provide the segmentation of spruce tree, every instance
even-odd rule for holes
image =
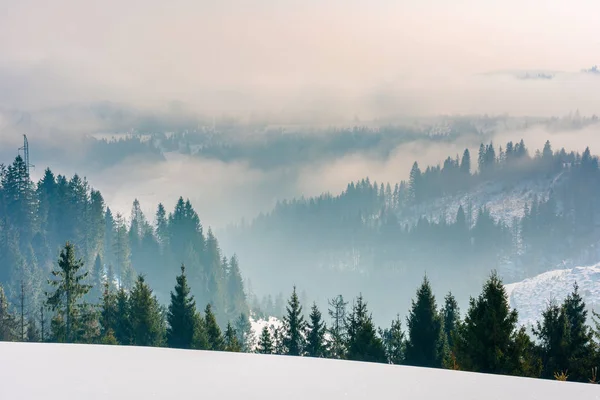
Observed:
[[[453,337],[460,323],[460,310],[457,302],[455,298],[450,291],[444,298],[444,306],[442,307],[441,314],[443,321],[444,333],[446,337],[447,343],[450,350],[452,350],[454,343]]]
[[[378,362],[382,363],[386,361],[386,356],[384,347],[382,341],[378,336],[370,314],[367,309],[367,304],[363,300],[362,294],[357,299],[347,322],[347,357],[349,360],[370,362]]]
[[[387,362],[390,364],[401,365],[404,361],[405,349],[406,347],[405,334],[402,329],[400,317],[399,315],[391,322],[391,327],[380,332],[387,357]]]
[[[507,293],[495,270],[484,285],[482,293],[476,299],[472,298],[464,321],[460,326],[455,340],[456,356],[461,369],[485,373],[506,374],[510,375],[514,373],[514,366],[519,363],[514,358],[520,356],[511,351],[514,346],[518,316],[517,311],[510,309]]]
[[[242,352],[250,352],[254,344],[255,339],[250,322],[247,315],[243,312],[235,322],[235,329],[237,336],[238,341],[240,344]]]
[[[237,336],[235,331],[229,322],[226,329],[224,338],[225,342],[224,350],[230,352],[241,352],[241,348],[240,344],[237,339]]]
[[[262,330],[259,338],[256,352],[260,354],[273,354],[273,345],[270,332],[267,326],[265,325]]]
[[[330,355],[332,358],[341,359],[345,358],[346,328],[346,307],[348,303],[344,300],[342,295],[338,295],[337,297],[328,301],[329,305],[328,313],[332,321],[329,331],[330,337]]]
[[[442,321],[440,316],[437,311],[436,304],[428,278],[425,277],[422,284],[418,290],[416,301],[412,300],[412,308],[407,318],[408,336],[405,361],[407,365],[438,368],[442,366],[442,356],[441,351],[443,340]]]
[[[100,308],[100,315],[101,337],[104,338],[110,336],[114,336],[116,341],[115,332],[119,317],[117,305],[117,295],[109,290],[108,281],[103,284],[104,290],[102,298],[102,302]],[[121,344],[127,344],[126,342]]]
[[[130,296],[122,286],[116,293],[116,317],[114,329],[114,335],[118,343],[122,345],[128,345],[133,344],[133,331],[131,312]]]
[[[569,344],[570,328],[564,307],[559,306],[556,302],[552,301],[542,313],[541,321],[537,321],[533,331],[539,342],[538,349],[541,358],[543,371],[542,377],[548,379],[552,379],[555,373],[559,373],[569,369]]]
[[[294,285],[293,292],[286,308],[287,314],[283,319],[283,347],[284,345],[286,355],[298,356],[303,355],[305,343],[305,339],[303,335],[306,325],[306,323],[302,314],[302,307],[300,304],[296,291],[296,287]]]
[[[212,306],[210,303],[206,306],[205,313],[205,323],[209,346],[209,350],[220,351],[224,350],[225,344],[222,334],[221,330],[212,311]]]
[[[205,320],[197,310],[194,314],[194,331],[192,343],[192,348],[196,350],[207,350],[211,349],[208,337]]]
[[[307,326],[306,345],[305,351],[307,356],[321,358],[327,357],[328,353],[327,345],[325,337],[327,330],[326,324],[322,320],[322,316],[315,302],[313,303],[310,316],[309,317],[310,321]]]
[[[563,303],[564,310],[569,328],[568,352],[569,356],[569,374],[572,380],[586,382],[589,376],[590,369],[594,366],[593,353],[592,330],[586,325],[587,319],[587,312],[585,303],[579,293],[579,288],[576,282],[573,287],[573,291],[567,296]]]
[[[196,311],[196,306],[193,298],[190,294],[190,290],[185,273],[185,266],[181,265],[181,275],[176,278],[177,283],[175,287],[175,292],[171,292],[171,302],[168,309],[167,322],[168,322],[167,335],[167,346],[174,348],[188,349],[192,348],[195,325],[194,315]]]
[[[83,261],[75,258],[75,251],[74,247],[71,243],[67,242],[59,257],[58,264],[59,269],[51,272],[53,277],[58,279],[47,281],[51,286],[56,288],[53,293],[46,293],[47,297],[47,304],[62,317],[65,324],[65,341],[70,343],[73,339],[73,328],[78,322],[76,319],[78,302],[92,287],[82,282],[87,278],[88,272],[80,272],[84,265]]]
[[[164,342],[164,338],[165,334],[163,320],[161,313],[161,309],[157,300],[149,286],[146,283],[144,277],[139,275],[129,297],[129,308],[131,324],[132,344],[138,346],[149,346],[160,347]]]

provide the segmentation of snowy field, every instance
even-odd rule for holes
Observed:
[[[600,311],[600,263],[592,266],[555,270],[543,273],[534,277],[515,283],[505,285],[510,299],[511,306],[519,311],[519,322],[526,325],[533,324],[540,319],[542,313],[551,299],[560,304],[572,291],[575,281],[579,287],[579,292],[589,309]]]
[[[0,343],[0,400],[53,400],[214,399],[287,399],[368,400],[372,399],[459,400],[563,400],[567,399],[600,400],[600,389],[597,385],[549,381],[397,366],[307,358],[117,346]]]

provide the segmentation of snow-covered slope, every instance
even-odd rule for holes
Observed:
[[[581,294],[589,309],[599,310],[600,305],[600,263],[592,266],[555,270],[543,273],[534,277],[515,283],[509,284],[505,286],[510,297],[511,306],[518,310],[520,324],[533,324],[540,318],[541,314],[551,299],[555,300],[559,303],[563,301],[568,294],[572,292],[574,283],[577,282]]]
[[[474,223],[479,207],[486,207],[494,219],[502,221],[510,226],[516,218],[523,218],[525,206],[530,205],[536,196],[540,201],[546,199],[552,189],[560,183],[563,174],[558,174],[552,177],[543,179],[522,181],[516,184],[504,184],[490,181],[482,183],[467,192],[455,195],[443,197],[411,207],[403,212],[399,217],[400,221],[404,223],[416,223],[419,217],[424,216],[433,221],[438,221],[442,217],[449,221],[454,221],[458,208],[462,205],[466,213],[470,203],[472,210],[472,219]]]
[[[194,399],[284,399],[288,400],[301,399],[387,399],[436,400],[440,399],[475,400],[489,399],[500,400],[558,400],[573,399],[600,400],[600,391],[597,385],[498,376],[430,369],[308,358],[116,346],[9,343],[0,343],[0,399],[21,400],[43,399],[47,400]]]

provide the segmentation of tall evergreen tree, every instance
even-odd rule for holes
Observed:
[[[405,335],[402,329],[400,317],[399,315],[391,322],[391,327],[380,332],[387,357],[387,362],[390,364],[401,365],[404,361],[405,350],[406,346]]]
[[[382,341],[378,336],[370,314],[367,309],[367,304],[363,300],[362,294],[357,299],[347,322],[347,357],[349,360],[370,362],[386,362],[386,357],[385,350]]]
[[[412,301],[412,308],[407,318],[408,334],[408,341],[406,347],[406,364],[415,366],[441,368],[443,354],[440,353],[443,339],[442,321],[437,311],[436,304],[428,278],[426,276],[417,292],[417,299]]]
[[[88,272],[80,272],[84,265],[83,260],[75,258],[75,251],[74,247],[71,243],[67,242],[59,257],[58,264],[59,269],[52,271],[52,276],[58,279],[48,281],[49,284],[56,289],[53,293],[47,293],[47,304],[51,307],[53,311],[57,311],[65,322],[65,340],[70,343],[73,339],[72,333],[73,331],[72,327],[77,324],[76,318],[78,301],[91,289],[91,286],[82,282],[88,277]]]
[[[569,353],[569,368],[571,379],[578,381],[586,382],[589,376],[590,369],[594,366],[593,353],[592,330],[586,325],[587,319],[587,312],[585,303],[579,293],[579,288],[576,282],[572,291],[564,301],[563,306],[569,328],[568,355]]]
[[[302,307],[300,304],[298,296],[296,292],[296,287],[294,286],[292,294],[288,303],[288,307],[286,308],[287,314],[283,319],[283,324],[284,328],[283,335],[283,343],[287,355],[298,356],[302,355],[304,351],[305,341],[303,335],[306,325],[306,323],[302,314]]]
[[[450,291],[444,298],[444,306],[442,307],[441,314],[443,320],[444,334],[445,334],[449,349],[452,349],[454,345],[453,334],[454,336],[460,322],[460,310],[457,302],[455,298]]]
[[[235,322],[235,329],[237,336],[238,341],[240,344],[242,352],[250,352],[254,343],[255,338],[252,329],[248,316],[242,312]]]
[[[500,278],[495,271],[484,285],[482,293],[476,299],[471,298],[469,308],[464,321],[460,326],[455,344],[457,358],[461,369],[485,373],[506,374],[514,374],[514,367],[519,362],[514,358],[519,356],[513,352],[518,317],[517,310],[510,310],[508,296]]]
[[[196,311],[196,306],[193,298],[190,294],[190,289],[187,283],[184,264],[181,267],[181,274],[176,279],[177,283],[175,287],[175,292],[171,292],[171,302],[168,309],[167,322],[168,320],[167,337],[167,343],[169,347],[176,348],[188,349],[192,348],[195,325],[194,315]]]
[[[224,337],[225,344],[224,346],[224,350],[230,352],[240,352],[241,348],[240,344],[237,339],[237,336],[235,331],[230,323],[228,323],[227,326]]]
[[[165,329],[160,307],[158,302],[152,291],[145,281],[144,277],[140,275],[131,291],[129,302],[132,338],[132,344],[139,346],[152,346],[159,347],[164,343]]]
[[[305,352],[307,356],[320,358],[327,357],[328,353],[327,345],[325,337],[327,330],[326,324],[322,320],[322,315],[317,306],[316,303],[313,303],[310,316],[309,317],[310,321],[307,325],[306,344]]]
[[[116,291],[116,319],[114,329],[114,334],[118,343],[122,345],[128,345],[133,344],[133,319],[131,315],[131,310],[130,297],[123,287],[122,287]]]
[[[534,335],[538,337],[539,343],[538,348],[540,353],[542,364],[542,377],[549,379],[553,379],[555,373],[569,370],[569,351],[568,347],[569,341],[569,333],[570,327],[566,316],[565,309],[553,301],[546,308],[542,313],[541,321],[537,322],[533,330]]]
[[[345,357],[346,350],[345,346],[346,340],[346,307],[348,303],[344,300],[342,295],[338,295],[338,296],[328,301],[329,307],[328,312],[332,322],[329,329],[330,339],[330,356],[334,358],[341,359]]]
[[[225,344],[222,334],[221,330],[218,324],[215,316],[212,310],[212,306],[210,303],[206,306],[205,313],[205,323],[209,346],[210,346],[210,350],[219,351],[224,350]]]
[[[194,315],[194,332],[193,339],[192,348],[198,350],[210,350],[211,348],[209,341],[205,319],[201,316],[200,312],[196,311]]]

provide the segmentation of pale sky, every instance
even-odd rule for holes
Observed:
[[[202,111],[285,110],[329,107],[350,114],[402,109],[409,113],[524,112],[538,113],[579,108],[591,113],[600,106],[600,78],[593,81],[571,76],[550,82],[507,82],[499,78],[475,78],[471,75],[496,70],[518,70],[537,69],[576,72],[600,63],[600,2],[591,0],[553,1],[421,0],[415,1],[367,0],[170,0],[115,0],[93,1],[71,0],[0,0],[0,106],[34,108],[79,101],[106,100],[153,106],[179,99]]]

